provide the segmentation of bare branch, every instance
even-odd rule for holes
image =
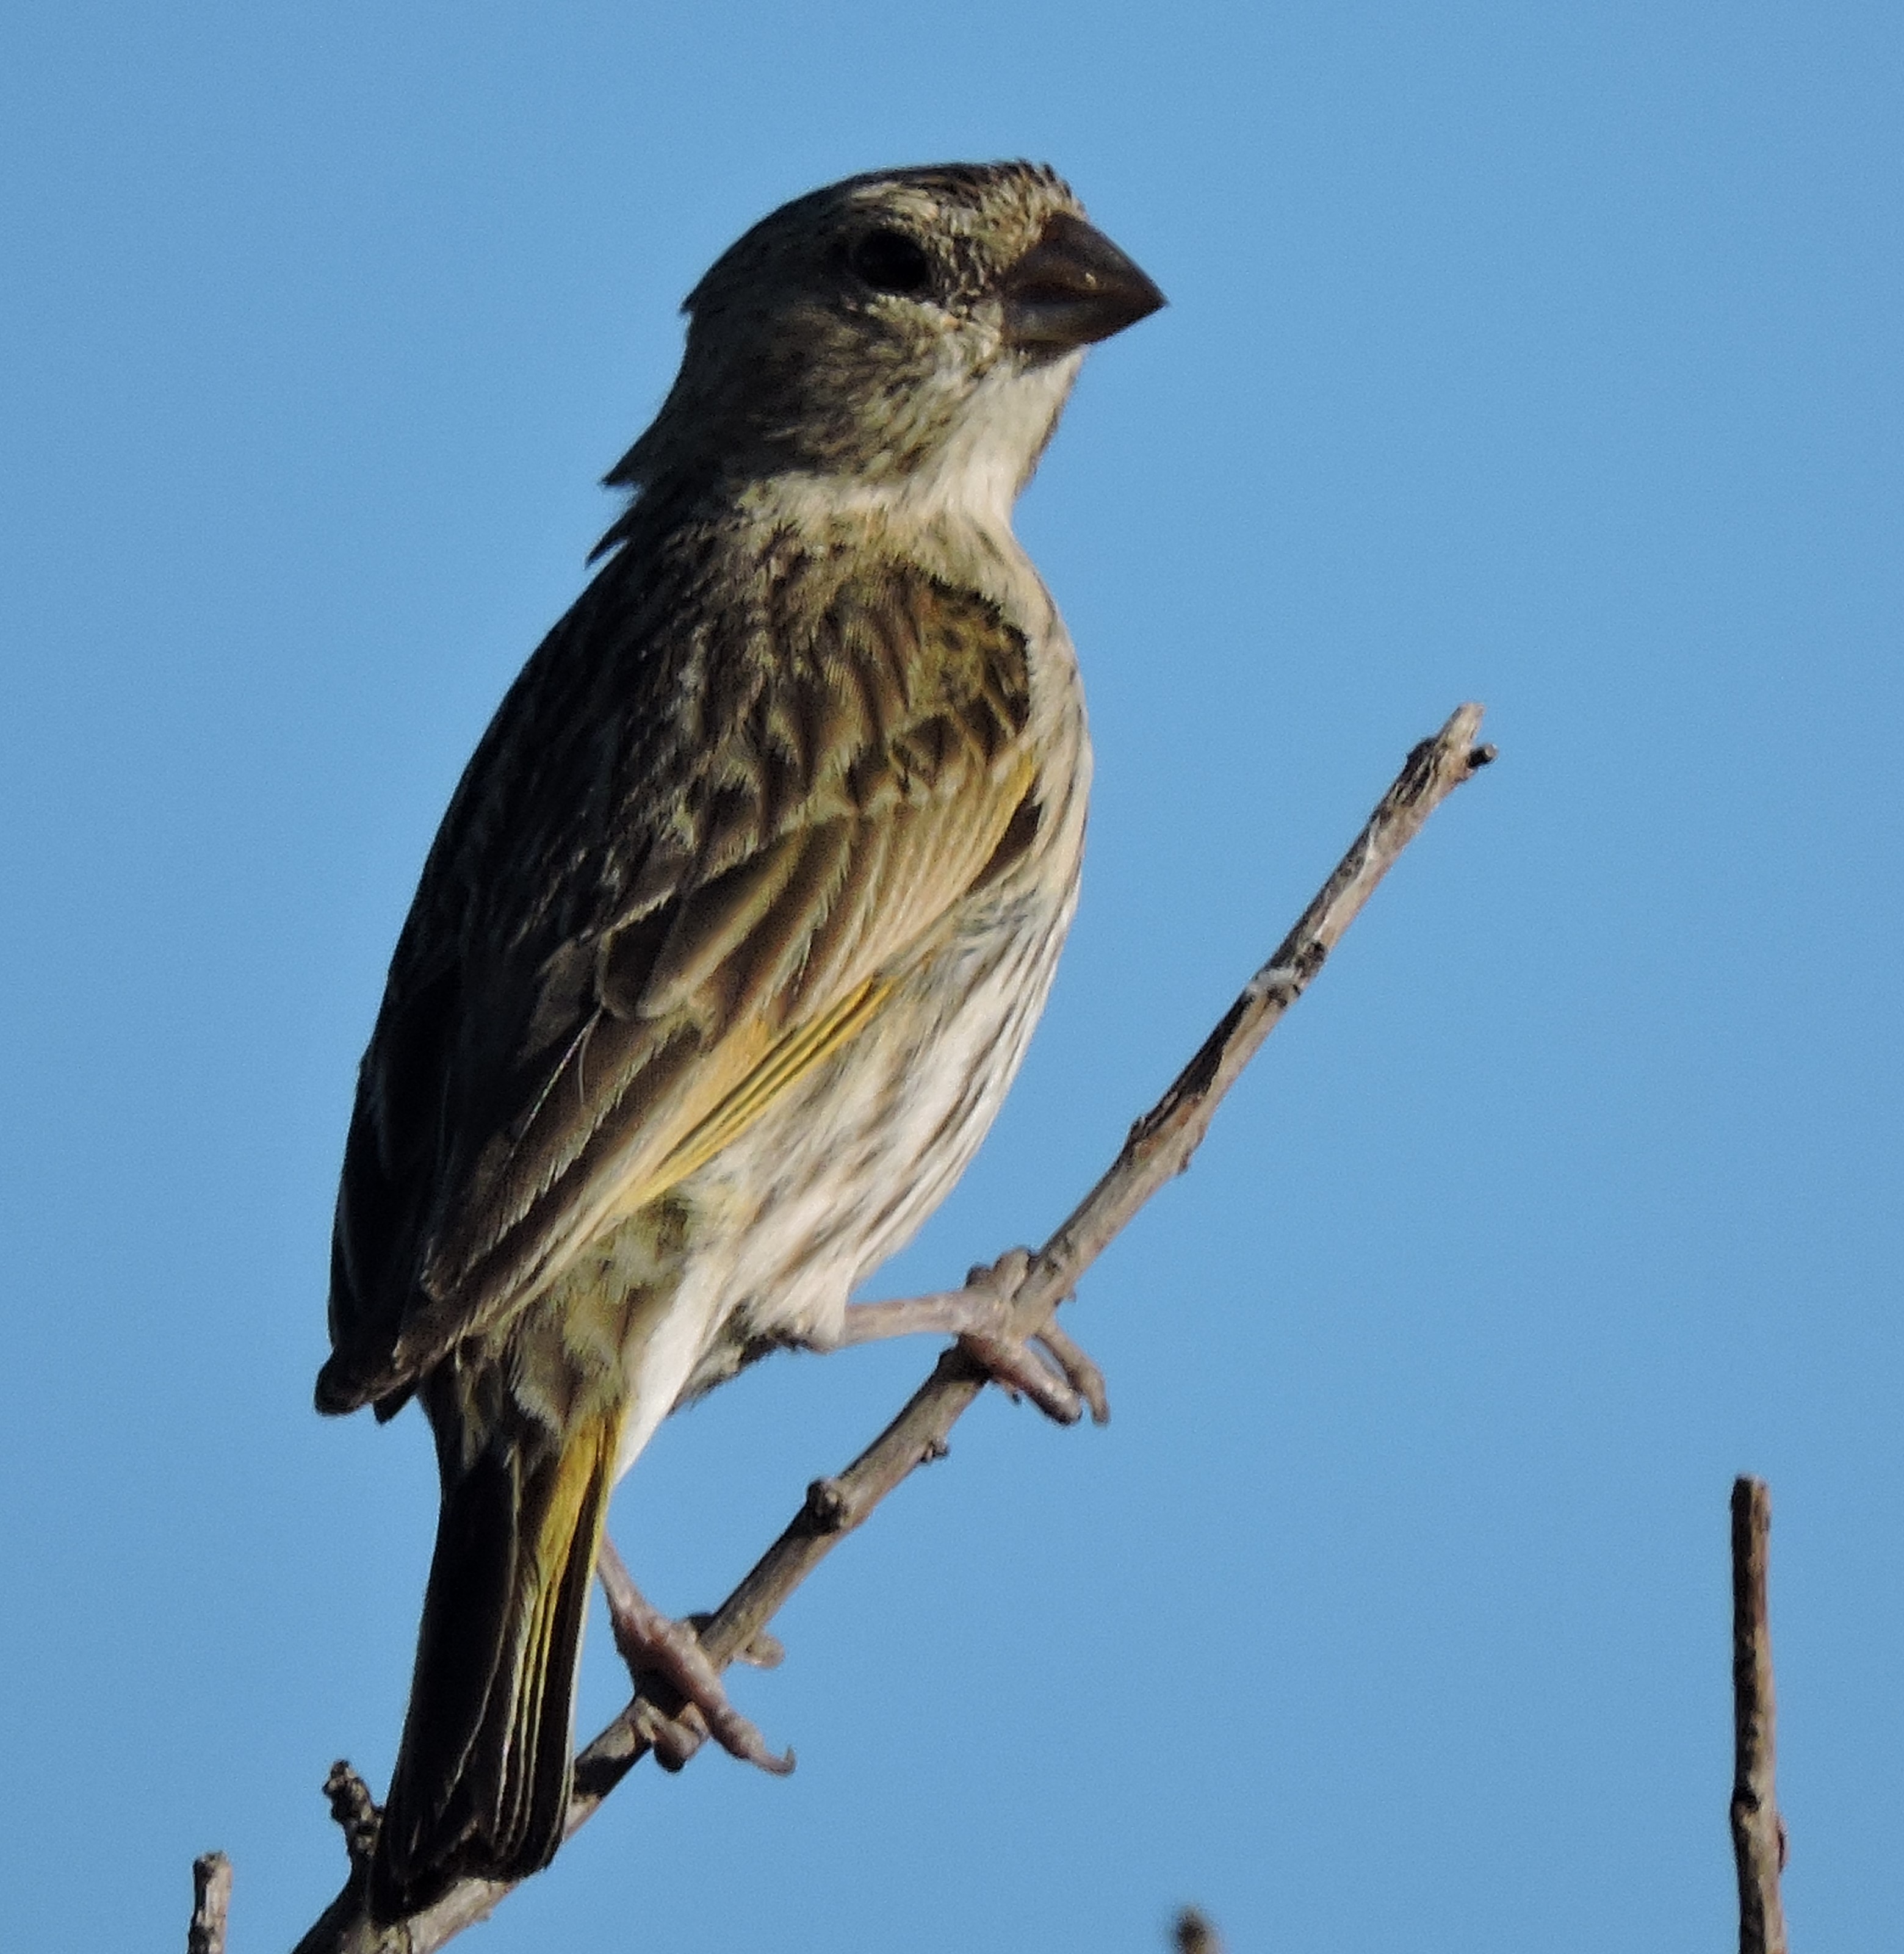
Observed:
[[[1775,1797],[1775,1698],[1768,1610],[1770,1493],[1764,1482],[1742,1476],[1735,1481],[1730,1501],[1733,1610],[1733,1673],[1735,1715],[1735,1776],[1729,1812],[1739,1886],[1739,1954],[1786,1954],[1787,1943],[1779,1884],[1786,1855],[1786,1836]]]
[[[1020,1337],[1037,1336],[1089,1267],[1154,1193],[1186,1167],[1220,1101],[1286,1011],[1306,988],[1380,881],[1441,801],[1495,756],[1493,748],[1477,744],[1483,708],[1459,707],[1436,737],[1417,746],[1342,861],[1268,963],[1255,974],[1158,1104],[1133,1125],[1117,1159],[1027,1266],[1011,1297],[1013,1327]],[[982,1391],[986,1374],[976,1359],[954,1345],[881,1434],[840,1475],[815,1482],[787,1528],[699,1631],[702,1648],[718,1672],[760,1645],[773,1616],[817,1565],[919,1465],[942,1456],[951,1426]],[[354,1858],[352,1880],[299,1946],[296,1954],[429,1954],[489,1912],[510,1889],[507,1884],[465,1877],[428,1910],[388,1929],[372,1926],[361,1907],[362,1882]],[[579,1829],[665,1729],[675,1768],[705,1739],[705,1726],[663,1679],[646,1680],[623,1712],[577,1755],[567,1831]]]
[[[199,1857],[193,1863],[194,1905],[188,1932],[187,1954],[225,1954],[227,1926],[233,1876],[231,1863],[225,1854],[216,1852]]]

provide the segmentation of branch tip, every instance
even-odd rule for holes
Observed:
[[[1769,1623],[1768,1587],[1770,1498],[1765,1482],[1742,1475],[1735,1481],[1730,1501],[1733,1602],[1733,1671],[1735,1720],[1735,1772],[1729,1812],[1738,1878],[1740,1954],[1785,1954],[1787,1944],[1779,1884],[1788,1843],[1775,1796],[1776,1707]]]
[[[225,1954],[232,1876],[231,1861],[222,1852],[214,1852],[197,1858],[193,1863],[194,1905],[188,1932],[187,1954]]]
[[[333,1820],[344,1833],[347,1855],[353,1870],[367,1865],[374,1849],[381,1814],[366,1783],[346,1759],[334,1762],[322,1786]]]

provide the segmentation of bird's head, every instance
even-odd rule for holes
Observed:
[[[1029,477],[1052,432],[1086,347],[1145,316],[1165,303],[1154,282],[1086,220],[1070,189],[1048,168],[1014,163],[913,168],[856,177],[797,199],[759,222],[718,260],[685,302],[690,323],[682,368],[658,416],[608,480],[636,491],[746,492],[751,484],[798,481],[832,501],[864,495],[971,504],[1002,515]]]

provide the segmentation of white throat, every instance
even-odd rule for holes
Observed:
[[[1081,349],[1029,369],[1017,370],[1002,361],[989,369],[964,403],[953,433],[930,461],[902,478],[869,482],[856,474],[802,473],[776,478],[768,490],[771,501],[796,517],[874,516],[908,526],[936,526],[948,520],[973,525],[1001,545],[1010,540],[1012,507],[1048,440],[1082,363]]]
[[[899,489],[899,498],[923,517],[962,516],[991,531],[1009,530],[1012,507],[1048,441],[1082,364],[1082,349],[1027,370],[1014,371],[1001,363],[988,370],[966,403],[953,435],[929,464],[913,473]]]

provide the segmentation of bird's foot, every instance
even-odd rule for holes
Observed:
[[[1008,1252],[991,1265],[976,1265],[969,1272],[966,1293],[981,1299],[991,1321],[977,1321],[960,1332],[960,1345],[1014,1399],[1021,1393],[1058,1422],[1073,1425],[1088,1409],[1095,1423],[1104,1425],[1110,1417],[1105,1380],[1098,1365],[1051,1320],[1032,1339],[1018,1338],[1011,1327],[1011,1303],[1031,1267],[1029,1252],[1019,1248]]]
[[[1008,1394],[1026,1396],[1058,1422],[1073,1425],[1089,1409],[1097,1423],[1107,1422],[1109,1412],[1103,1374],[1089,1357],[1052,1321],[1029,1340],[1020,1337],[1013,1326],[1012,1304],[1031,1267],[1031,1255],[1023,1249],[1010,1251],[992,1265],[973,1268],[963,1290],[898,1301],[851,1305],[830,1348],[916,1333],[950,1334]]]
[[[617,1647],[637,1689],[639,1729],[665,1769],[678,1770],[709,1736],[730,1755],[778,1776],[794,1769],[793,1752],[777,1755],[768,1747],[759,1729],[734,1707],[699,1639],[696,1620],[677,1621],[655,1608],[640,1592],[618,1552],[605,1534],[598,1553],[597,1564]],[[778,1640],[762,1630],[737,1659],[757,1667],[773,1667],[784,1655]],[[646,1698],[645,1688],[658,1679],[681,1701],[672,1712]]]

